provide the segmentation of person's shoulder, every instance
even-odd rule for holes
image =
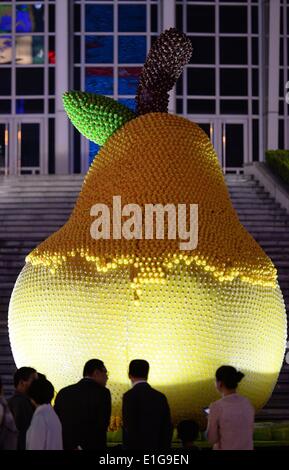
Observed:
[[[66,386],[59,390],[58,394],[57,392],[57,397],[59,398],[66,395],[74,392],[77,388],[77,383],[75,384],[73,384]]]

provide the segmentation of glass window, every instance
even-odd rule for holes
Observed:
[[[74,56],[74,63],[80,63],[81,61],[81,37],[78,35],[74,35],[74,46],[73,50]]]
[[[16,33],[31,32],[44,32],[44,5],[40,3],[36,5],[29,5],[25,4],[16,6]]]
[[[11,112],[11,100],[0,100],[0,114],[10,114]]]
[[[239,100],[233,99],[235,100],[221,100],[220,105],[220,110],[222,114],[247,114],[248,112],[248,101],[246,100]]]
[[[280,116],[284,115],[284,102],[283,100],[279,100],[279,106],[278,111],[279,115],[282,115]]]
[[[144,63],[146,56],[146,36],[119,36],[119,63]]]
[[[27,68],[21,67],[16,70],[16,95],[44,95],[44,68]]]
[[[248,94],[248,90],[247,77],[248,74],[247,69],[220,69],[221,89],[221,95],[226,96],[243,96]]]
[[[9,68],[1,68],[0,71],[1,76],[0,85],[0,95],[4,96],[6,95],[10,95],[11,93],[11,69]]]
[[[203,32],[201,33],[210,32],[215,32],[215,6],[203,6],[187,5],[187,32]]]
[[[30,36],[16,36],[16,64],[44,64],[44,40],[43,36]]]
[[[220,33],[247,33],[247,7],[239,6],[220,6]]]
[[[54,95],[55,93],[55,68],[53,67],[49,67],[49,95]]]
[[[55,112],[55,100],[53,99],[49,99],[48,103],[49,107],[48,111],[50,114],[54,114]]]
[[[259,73],[258,69],[253,69],[252,72],[252,95],[255,96],[259,96]]]
[[[0,33],[4,33],[11,32],[12,30],[12,7],[9,5],[2,4],[4,5],[0,5]]]
[[[179,31],[183,31],[183,5],[176,4],[176,26]]]
[[[93,93],[107,95],[113,95],[113,67],[91,67],[86,69],[85,80],[85,90]]]
[[[99,151],[100,147],[99,145],[91,141],[89,141],[89,166],[92,163],[95,157]]]
[[[51,4],[50,6],[49,4],[49,32],[55,32],[55,5]]]
[[[85,30],[88,32],[113,32],[113,5],[99,5],[93,4],[95,5],[86,5],[85,10]]]
[[[253,149],[252,147],[253,155],[253,161],[258,161],[259,159],[259,122],[257,119],[253,119],[252,124],[252,141]]]
[[[284,120],[279,119],[279,130],[278,135],[279,133],[278,140],[278,148],[280,149],[284,149],[285,144],[284,137]]]
[[[16,100],[16,114],[28,114],[43,113],[44,111],[44,100],[34,99],[22,99],[22,98]]]
[[[215,69],[211,68],[197,68],[187,68],[188,94],[193,95],[215,95]]]
[[[182,95],[183,93],[183,75],[182,73],[177,81],[176,86],[176,94],[178,95]]]
[[[220,37],[220,64],[248,64],[247,42],[247,38],[231,37]]]
[[[48,136],[49,136],[48,141],[48,145],[49,165],[49,172],[50,174],[55,172],[55,119],[53,118],[49,118],[48,129]]]
[[[188,114],[214,114],[215,112],[215,100],[209,100],[203,99],[205,100],[192,99],[188,99],[187,102],[188,110]]]
[[[253,100],[252,103],[252,110],[253,114],[259,114],[259,101],[257,100]]]
[[[55,64],[56,62],[55,42],[55,36],[49,36],[48,43],[49,50],[48,53],[48,60],[49,64]]]
[[[74,27],[74,32],[80,32],[81,30],[81,9],[80,4],[74,4],[74,13],[73,17]]]
[[[0,63],[3,64],[7,63],[7,64],[12,62],[12,37],[10,36],[0,36]]]
[[[254,34],[258,34],[258,7],[253,6],[251,12],[252,24],[251,29],[252,27],[252,33]]]
[[[177,99],[176,102],[176,110],[177,114],[183,114],[183,99]]]
[[[133,5],[118,5],[118,30],[121,32],[146,32],[146,5],[137,5],[131,4]]]
[[[244,128],[243,124],[231,123],[230,124],[226,123],[225,125],[226,139],[226,146],[225,150],[226,154],[226,167],[243,167],[244,151]]]
[[[215,37],[204,37],[192,36],[191,40],[193,48],[193,53],[191,59],[191,63],[200,64],[215,64]]]
[[[158,32],[158,5],[151,5],[151,32]]]
[[[142,68],[134,67],[120,67],[118,70],[118,93],[121,95],[131,95],[135,96],[136,94],[139,76],[141,72]]]
[[[135,99],[131,99],[127,98],[128,99],[122,98],[118,100],[118,102],[126,106],[133,111],[136,111],[136,104]]]
[[[73,87],[76,90],[80,90],[81,88],[81,82],[80,71],[80,67],[74,67]]]
[[[258,65],[259,63],[259,51],[258,42],[258,38],[252,38],[252,64],[254,65]]]
[[[113,36],[85,36],[85,59],[87,63],[113,63]]]

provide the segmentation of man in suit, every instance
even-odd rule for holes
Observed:
[[[123,407],[122,411],[123,417],[123,444],[125,448],[131,450],[135,449],[150,450],[164,450],[170,448],[172,433],[172,427],[169,406],[165,395],[154,389],[147,383],[149,368],[149,363],[144,360],[132,360],[129,366],[129,377],[133,387],[123,395]]]
[[[25,450],[26,446],[26,433],[31,423],[35,407],[32,403],[28,395],[28,391],[31,384],[38,376],[36,370],[31,367],[22,367],[17,369],[14,375],[14,380],[15,392],[8,402],[9,407],[14,417],[15,423],[18,430],[18,437],[17,450]]]
[[[59,417],[62,424],[63,434],[63,444],[64,450],[70,450],[80,448],[86,450],[97,450],[106,448],[107,430],[110,421],[111,409],[111,397],[110,392],[106,387],[108,375],[105,365],[101,360],[95,359],[91,359],[85,364],[83,372],[83,379],[77,383],[64,388],[58,393],[55,402],[55,410]]]

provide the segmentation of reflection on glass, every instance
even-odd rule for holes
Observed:
[[[87,63],[113,63],[113,36],[85,36],[85,55]]]
[[[0,63],[11,63],[12,59],[12,37],[10,36],[0,36]]]
[[[92,67],[86,68],[85,83],[85,87],[86,91],[106,95],[113,95],[113,68],[105,67]]]
[[[4,4],[5,5],[0,5],[0,33],[12,32],[12,7]]]
[[[85,16],[85,30],[88,32],[113,32],[113,5],[86,5]]]
[[[139,63],[143,64],[145,60],[146,56],[146,36],[119,36],[119,63]]]
[[[119,70],[118,89],[118,93],[121,95],[131,95],[135,96],[138,83],[138,79],[141,72],[141,68],[137,67],[120,67]]]
[[[16,32],[22,33],[23,32],[44,32],[44,5],[40,3],[36,5],[24,5],[26,4],[16,6]]]
[[[16,36],[16,63],[21,64],[44,64],[44,40],[43,36]]]

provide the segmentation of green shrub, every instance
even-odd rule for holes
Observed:
[[[266,157],[266,161],[269,166],[275,174],[279,176],[285,183],[289,185],[289,150],[269,150],[265,153]]]

